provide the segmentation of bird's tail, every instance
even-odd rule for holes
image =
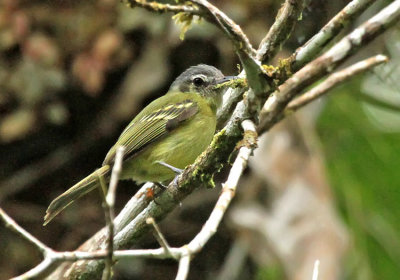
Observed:
[[[47,225],[55,216],[72,203],[77,199],[89,192],[99,185],[99,176],[107,178],[110,171],[110,165],[105,165],[82,180],[73,186],[65,192],[52,201],[47,210],[44,219],[44,224],[42,225]]]

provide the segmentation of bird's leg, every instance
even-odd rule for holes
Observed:
[[[176,185],[177,185],[178,180],[177,182],[178,177],[183,171],[183,169],[180,169],[166,163],[161,161],[156,161],[156,163],[157,163],[172,170],[176,175],[173,180],[173,184]]]
[[[180,169],[166,163],[161,161],[156,161],[156,163],[157,163],[172,170],[172,171],[178,175],[180,175],[183,171],[183,169]]]

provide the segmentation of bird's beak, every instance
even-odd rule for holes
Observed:
[[[216,85],[222,84],[229,81],[234,80],[240,78],[237,76],[226,76],[220,79],[216,80]]]

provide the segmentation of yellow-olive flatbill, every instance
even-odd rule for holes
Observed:
[[[97,187],[99,183],[99,176],[103,176],[108,181],[117,149],[120,145],[125,147],[124,161],[120,179],[132,179],[138,182],[150,181],[155,182],[169,182],[176,176],[176,170],[182,169],[194,162],[210,143],[216,130],[216,111],[221,102],[224,87],[217,86],[234,78],[230,76],[224,76],[221,71],[212,66],[202,64],[189,68],[177,77],[166,94],[152,102],[139,113],[124,130],[114,145],[107,154],[101,168],[89,175],[52,201],[46,212],[44,220],[44,225],[50,222],[55,216],[76,199]]]

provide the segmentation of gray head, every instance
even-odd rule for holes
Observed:
[[[220,84],[227,81],[233,77],[225,77],[220,70],[212,66],[203,64],[198,64],[200,65],[190,67],[177,77],[170,87],[170,91],[174,91],[187,92],[197,93],[206,98],[218,107],[222,99],[222,93],[224,89],[223,87],[216,87],[216,85]]]
[[[187,69],[175,79],[170,88],[170,90],[175,90],[183,92],[194,92],[205,93],[213,89],[217,81],[224,78],[224,76],[220,70],[212,66],[203,64],[199,64],[199,65],[191,67]]]

